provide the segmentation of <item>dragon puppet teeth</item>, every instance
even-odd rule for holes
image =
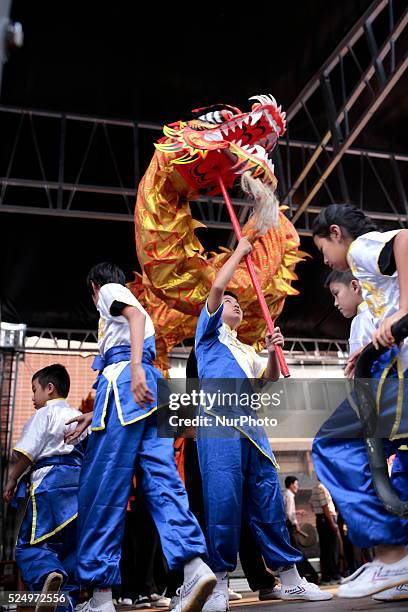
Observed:
[[[253,100],[258,102],[262,105],[264,104],[262,98],[262,96],[258,95],[254,96],[253,96],[249,98],[249,100]]]
[[[264,148],[260,145],[256,144],[258,145],[255,145],[255,149],[257,154],[262,158],[266,158],[266,152]]]
[[[272,102],[277,109],[278,104],[277,106],[277,102],[275,98],[270,94],[269,93],[269,97]]]
[[[253,113],[250,115],[251,121],[251,125],[255,125],[259,120],[262,116],[262,111],[258,111],[258,112]]]
[[[274,165],[270,159],[268,159],[267,162],[268,166],[272,173],[274,173]]]
[[[266,106],[271,104],[272,103],[277,109],[277,103],[275,99],[272,95],[257,95],[249,98],[249,100],[254,100],[259,102],[262,106]]]
[[[270,124],[274,131],[278,134],[280,133],[280,129],[273,118],[267,110],[264,110],[265,114],[268,119]]]
[[[262,95],[258,95],[250,97],[249,100],[253,100],[259,103],[262,107],[273,105],[275,109],[279,114],[283,124],[283,127],[285,127],[286,123],[285,121],[286,113],[282,112],[282,108],[280,104],[279,108],[276,100],[272,94],[264,95],[263,93]],[[273,125],[271,124],[274,129],[278,127],[275,121]],[[278,135],[281,131],[281,128],[278,128],[277,131]],[[254,125],[254,122],[251,124]]]

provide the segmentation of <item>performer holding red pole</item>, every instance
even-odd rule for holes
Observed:
[[[271,316],[258,279],[250,253],[245,258],[246,265],[254,287],[258,300],[270,334],[273,333],[275,326]],[[234,231],[238,240],[242,239],[242,234],[241,229],[222,177],[218,174],[218,182],[222,193],[230,216]],[[278,360],[281,373],[285,377],[290,377],[289,369],[284,358],[283,352],[281,346],[276,346],[276,356]]]

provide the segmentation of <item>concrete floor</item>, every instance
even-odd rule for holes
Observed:
[[[401,612],[404,610],[408,611],[408,600],[397,602],[382,602],[376,601],[369,597],[360,599],[337,599],[335,596],[332,600],[319,602],[303,602],[299,601],[287,602],[279,600],[267,602],[260,602],[254,593],[243,594],[243,599],[239,601],[230,603],[230,609],[234,612],[326,612],[365,612],[369,611],[378,612]],[[117,606],[117,610],[121,612],[131,612],[135,609],[127,606]],[[323,587],[323,589],[335,594],[337,588],[333,587]],[[160,608],[149,608],[150,612],[159,612]]]
[[[381,612],[401,612],[408,609],[408,600],[397,602],[382,602],[376,601],[371,598],[353,599],[337,599],[335,596],[332,600],[319,602],[303,602],[299,601],[287,602],[281,601],[259,602],[252,592],[247,598],[245,595],[243,600],[231,604],[231,609],[236,608],[240,608],[236,612],[275,612],[332,612],[368,611]],[[336,589],[328,588],[330,592],[335,593]]]

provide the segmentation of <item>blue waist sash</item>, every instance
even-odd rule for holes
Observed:
[[[109,365],[123,361],[131,361],[131,349],[130,345],[119,345],[109,349],[104,356],[98,355],[94,358],[92,365],[93,370],[101,371]],[[154,357],[150,348],[144,347],[142,355],[142,362],[151,365]]]
[[[129,425],[150,415],[157,407],[157,379],[162,378],[162,374],[153,366],[154,353],[151,346],[147,345],[143,348],[142,360],[143,368],[145,372],[147,385],[152,392],[154,398],[150,406],[146,407],[139,406],[135,401],[131,389],[131,370],[129,362],[118,376],[109,380],[103,375],[103,369],[109,365],[125,361],[131,361],[131,347],[127,345],[121,345],[113,347],[107,351],[103,357],[97,356],[94,360],[92,368],[100,371],[95,385],[96,393],[94,404],[92,427],[93,432],[105,429],[106,416],[109,409],[114,408],[122,425]],[[154,338],[152,335],[152,343]]]
[[[31,486],[25,513],[19,536],[19,543],[33,545],[48,539],[76,519],[78,511],[78,491],[81,468],[81,462],[79,457],[68,456],[62,456],[45,458],[34,465],[35,469],[47,466],[53,466],[36,485]]]
[[[62,455],[46,457],[34,463],[30,470],[24,475],[23,475],[18,484],[17,489],[12,501],[12,507],[17,507],[20,501],[26,497],[27,487],[29,484],[31,475],[34,471],[47,466],[63,465],[66,466],[76,466],[80,467],[82,465],[83,451],[76,447],[72,452],[66,455]],[[78,445],[82,448],[82,444]]]
[[[75,453],[75,449],[73,452],[67,455],[55,456],[47,457],[35,463],[33,467],[32,471],[48,466],[62,465],[66,465],[81,466],[82,462],[82,453]]]

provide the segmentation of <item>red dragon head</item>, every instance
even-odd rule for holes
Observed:
[[[255,101],[250,112],[244,113],[234,106],[221,104],[192,111],[192,118],[185,121],[178,121],[163,128],[165,136],[155,146],[160,151],[169,156],[173,167],[193,189],[205,190],[214,195],[219,192],[217,177],[221,175],[227,187],[232,187],[238,176],[248,171],[256,178],[276,189],[277,181],[270,155],[278,139],[285,131],[285,114],[272,95],[258,95],[249,99]]]

